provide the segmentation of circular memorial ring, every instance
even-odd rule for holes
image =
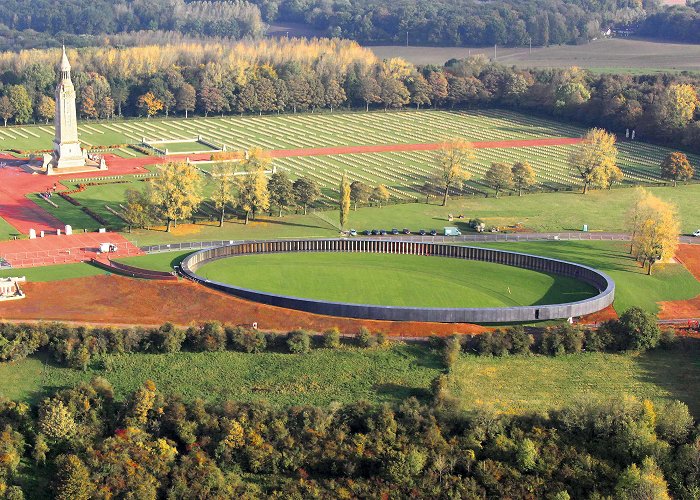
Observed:
[[[503,250],[390,238],[378,239],[348,238],[333,239],[307,239],[242,242],[198,251],[187,257],[181,264],[181,272],[190,279],[210,287],[251,301],[323,315],[377,320],[457,323],[495,323],[518,322],[571,318],[591,314],[606,308],[614,302],[615,282],[607,275],[593,268],[571,262]],[[290,253],[295,252],[346,252],[420,255],[461,259],[488,262],[573,278],[593,286],[599,293],[593,297],[581,301],[543,305],[488,308],[438,308],[387,306],[323,301],[263,292],[206,279],[196,274],[200,266],[216,260],[249,254]]]

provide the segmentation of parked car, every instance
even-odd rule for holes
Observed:
[[[696,230],[693,234],[694,237],[700,237],[700,229]]]
[[[420,229],[418,233],[418,234],[422,236],[426,235],[426,230],[422,229]]]
[[[357,236],[357,231],[354,229],[350,229],[349,232],[350,235],[353,236]]]
[[[406,235],[410,235],[411,233],[411,232],[408,228],[404,228],[402,231],[403,234]]]
[[[432,236],[436,236],[437,234],[437,230],[433,229],[430,230],[430,235]]]
[[[447,236],[457,236],[461,235],[461,231],[456,227],[445,227],[444,230],[444,235]]]
[[[380,230],[380,235],[382,235],[382,236],[387,234],[387,231],[383,229]]]
[[[372,234],[372,231],[368,229],[364,231],[364,235],[368,236]]]
[[[397,235],[399,234],[399,230],[397,228],[393,228],[391,231],[392,236],[393,235]]]
[[[372,235],[380,235],[379,230],[375,229],[372,229],[371,232]]]

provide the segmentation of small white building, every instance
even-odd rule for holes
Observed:
[[[0,278],[0,301],[20,299],[25,298],[25,295],[18,284],[26,282],[26,278],[24,277],[16,277]]]

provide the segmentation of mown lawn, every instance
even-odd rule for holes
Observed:
[[[438,356],[419,346],[398,344],[391,347],[368,350],[345,348],[338,350],[317,349],[306,355],[296,355],[276,353],[247,354],[234,352],[110,355],[107,364],[111,367],[105,371],[103,362],[97,360],[86,373],[56,366],[50,360],[34,357],[14,363],[0,363],[0,397],[24,400],[34,400],[57,388],[68,387],[96,376],[106,377],[113,385],[118,398],[122,398],[148,379],[153,380],[161,391],[182,394],[186,399],[202,398],[209,401],[235,400],[240,401],[266,401],[276,406],[304,404],[327,405],[335,401],[346,403],[363,399],[376,403],[397,401],[410,396],[426,399],[431,380],[439,373],[441,366]]]
[[[172,271],[173,267],[181,263],[184,258],[193,252],[189,250],[185,251],[180,251],[157,253],[131,257],[120,258],[115,260],[122,263],[145,269],[160,271]]]
[[[271,293],[331,301],[395,306],[434,307],[504,307],[571,302],[591,297],[596,293],[594,289],[578,280],[491,263],[436,257],[408,255],[324,253],[304,253],[253,255],[218,260],[200,267],[197,273],[208,279]]]
[[[25,276],[29,282],[41,282],[54,281],[93,276],[102,274],[106,274],[106,271],[87,263],[77,263],[73,264],[64,264],[27,268],[4,270],[0,271],[0,277],[19,276]]]
[[[700,283],[680,264],[672,264],[656,265],[651,276],[647,276],[645,271],[628,254],[629,243],[619,242],[559,241],[542,241],[540,242],[493,243],[479,245],[556,258],[592,266],[610,275],[616,283],[616,290],[614,307],[620,313],[632,306],[638,306],[652,313],[658,312],[658,302],[663,301],[692,299],[700,293]]]
[[[631,395],[656,401],[680,400],[686,403],[696,417],[700,416],[700,353],[696,348],[688,350],[680,348],[667,351],[659,349],[640,355],[589,353],[568,355],[557,357],[538,356],[524,357],[517,356],[500,358],[461,355],[449,377],[449,389],[452,396],[458,399],[460,406],[464,409],[488,408],[509,413],[543,412],[552,409],[565,407],[581,400],[597,400]]]
[[[0,240],[7,240],[14,236],[19,236],[20,232],[12,226],[4,219],[0,217]]]

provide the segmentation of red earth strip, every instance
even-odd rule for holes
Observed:
[[[686,300],[670,301],[660,302],[661,310],[658,315],[660,319],[696,319],[700,318],[700,294],[694,298]],[[700,245],[694,245],[680,244],[676,254],[676,259],[683,264],[694,277],[700,281]]]

